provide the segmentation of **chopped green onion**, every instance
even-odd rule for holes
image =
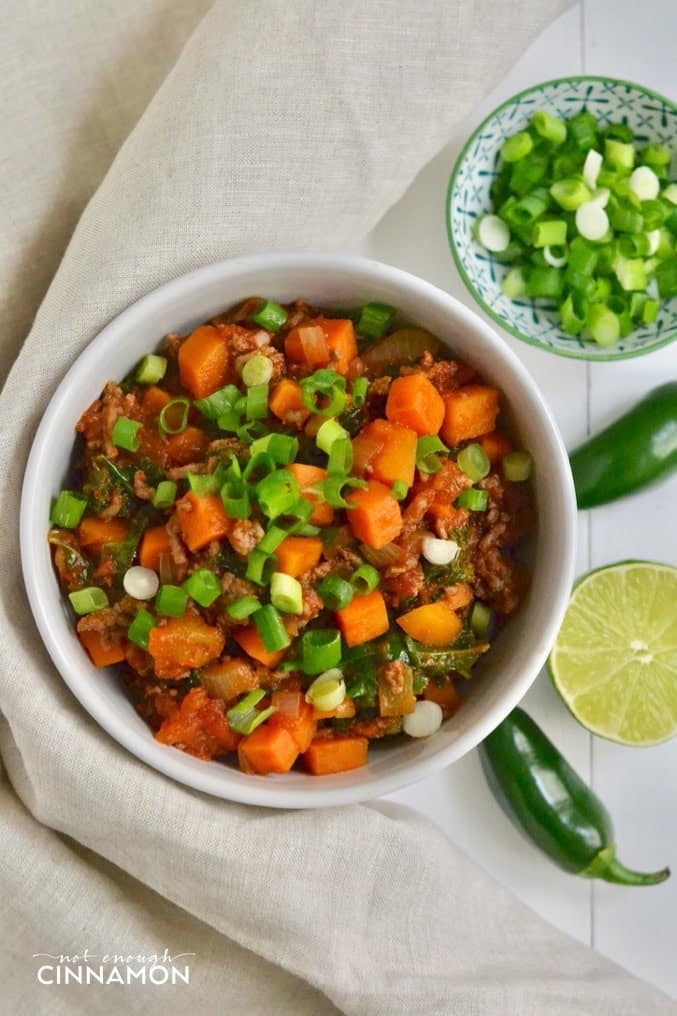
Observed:
[[[365,402],[368,389],[368,379],[364,377],[357,377],[353,383],[352,390],[352,395],[353,405],[357,408],[361,408]]]
[[[117,447],[133,453],[137,451],[140,445],[140,439],[138,433],[142,426],[142,423],[120,415],[115,422],[111,435],[112,444]]]
[[[265,697],[266,693],[264,689],[255,689],[243,697],[237,704],[227,711],[226,717],[230,728],[237,733],[247,736],[268,719],[277,710],[272,706],[260,711],[256,710],[256,705]]]
[[[640,258],[632,259],[625,258],[619,253],[616,257],[614,263],[614,271],[619,282],[622,288],[627,291],[632,290],[645,291],[647,283],[644,261]]]
[[[673,205],[677,205],[677,183],[671,183],[663,191],[661,197]]]
[[[108,606],[108,598],[104,590],[97,587],[87,587],[69,593],[69,599],[73,608],[78,615],[86,615],[102,609]]]
[[[150,632],[156,625],[156,621],[153,615],[143,608],[140,608],[136,613],[132,621],[127,630],[127,639],[144,650],[148,650],[148,639]]]
[[[220,582],[217,576],[211,570],[204,568],[197,570],[189,576],[183,584],[183,587],[190,597],[194,600],[201,606],[208,607],[220,596],[222,591]]]
[[[155,606],[158,613],[163,616],[180,617],[184,615],[187,603],[188,595],[185,589],[179,586],[173,585],[161,585],[155,599]]]
[[[537,248],[542,248],[548,246],[561,246],[566,243],[567,229],[567,223],[563,220],[540,220],[534,226],[532,237],[532,243]]]
[[[256,548],[248,554],[247,561],[246,578],[258,585],[265,585],[269,582],[271,574],[275,571],[277,562],[274,556],[264,553]]]
[[[305,695],[306,701],[319,711],[330,712],[337,708],[346,699],[346,687],[341,670],[333,668],[319,675],[311,684]]]
[[[663,262],[656,267],[655,275],[659,296],[663,299],[670,299],[677,296],[677,259],[668,260]]]
[[[548,158],[544,155],[533,151],[528,156],[510,165],[509,187],[515,194],[523,196],[531,190],[545,178],[548,167]]]
[[[606,346],[614,345],[620,336],[620,323],[617,315],[602,304],[596,303],[589,308],[586,320],[586,326],[592,337],[599,345]]]
[[[158,416],[158,424],[161,431],[166,434],[177,434],[182,432],[186,428],[191,404],[189,399],[185,397],[177,397],[170,400],[162,409]],[[176,416],[177,409],[181,409],[181,414],[174,424],[171,417]]]
[[[503,143],[500,149],[500,154],[503,160],[508,163],[517,161],[530,153],[533,148],[533,140],[528,132],[519,132],[507,138]]]
[[[604,131],[605,137],[628,143],[633,142],[633,131],[627,123],[620,123],[610,123]]]
[[[256,486],[256,497],[261,511],[269,518],[274,518],[287,512],[296,504],[300,495],[300,485],[293,475],[287,470],[281,469],[273,472],[264,477]]]
[[[205,397],[195,401],[194,406],[207,418],[216,422],[221,417],[234,411],[235,404],[242,394],[237,386],[229,384]],[[223,426],[221,429],[230,429]],[[239,419],[239,414],[234,415]]]
[[[493,621],[493,613],[491,609],[483,603],[476,601],[473,606],[470,619],[470,624],[472,632],[481,640],[487,640]]]
[[[574,211],[586,202],[590,200],[592,196],[591,192],[582,179],[574,177],[555,181],[550,188],[550,193],[555,201],[566,211]]]
[[[644,230],[644,219],[640,211],[627,204],[616,203],[609,206],[609,221],[614,230],[627,233],[642,233]]]
[[[278,433],[271,433],[252,442],[250,452],[252,456],[262,452],[268,453],[277,464],[284,465],[292,463],[295,459],[299,449],[299,439],[290,435]]]
[[[394,308],[385,304],[376,302],[371,302],[362,307],[357,325],[357,329],[359,333],[371,339],[377,339],[381,337],[392,320],[394,316],[395,312]]]
[[[217,425],[220,430],[236,433],[238,432],[242,424],[242,418],[240,414],[233,409],[226,412],[220,415],[217,420]]]
[[[340,415],[345,409],[347,402],[345,378],[333,370],[327,369],[320,369],[308,377],[301,379],[300,384],[303,403],[311,412],[330,417]]]
[[[164,480],[158,484],[153,497],[152,503],[155,508],[164,509],[171,507],[175,502],[177,491],[177,485],[174,481]]]
[[[456,501],[457,506],[474,511],[485,511],[488,503],[488,495],[486,491],[474,488],[470,488],[461,492]]]
[[[416,467],[421,473],[428,474],[433,474],[439,471],[442,465],[437,453],[448,453],[449,449],[436,435],[428,435],[419,438],[417,442],[416,455]]]
[[[480,444],[473,443],[464,447],[457,455],[457,464],[461,469],[473,482],[477,482],[487,476],[491,467],[489,459],[484,449]]]
[[[299,533],[302,527],[306,525],[314,510],[314,506],[310,499],[301,496],[293,506],[280,517],[275,520],[275,525],[281,529],[285,530],[287,535]]]
[[[550,198],[548,192],[545,188],[536,188],[518,201],[511,209],[508,215],[509,221],[513,223],[517,226],[531,226],[536,219],[546,211],[550,202]]]
[[[252,614],[251,618],[258,632],[266,652],[276,652],[289,646],[291,642],[290,637],[285,628],[279,613],[275,606],[271,604],[267,604]]]
[[[564,283],[564,274],[562,269],[558,269],[548,266],[544,267],[534,266],[527,279],[527,294],[531,297],[546,297],[559,298],[562,294]]]
[[[236,519],[246,519],[250,517],[251,513],[251,506],[249,492],[246,482],[241,477],[234,477],[228,480],[222,485],[220,493],[226,514],[229,518]]]
[[[77,527],[87,507],[87,500],[80,497],[68,490],[62,490],[51,506],[50,519],[51,523],[61,528],[72,529]]]
[[[366,488],[368,485],[366,481],[343,474],[341,475],[331,475],[321,484],[321,494],[325,501],[332,507],[337,509],[342,508],[349,509],[353,506],[346,499],[343,491],[344,487],[353,488]]]
[[[577,312],[574,303],[574,294],[570,292],[566,299],[560,306],[559,310],[561,327],[566,334],[574,336],[578,335],[581,331],[585,324],[585,318],[580,316]]]
[[[330,418],[323,422],[319,428],[316,435],[316,446],[326,453],[329,454],[333,445],[336,441],[349,439],[350,436],[347,430],[341,426],[336,419]]]
[[[569,251],[568,263],[571,269],[586,276],[590,276],[594,273],[599,257],[599,249],[591,245],[580,237],[575,237],[570,244]]]
[[[532,460],[528,452],[521,451],[514,451],[507,454],[503,457],[501,462],[503,474],[506,480],[512,482],[523,482],[527,480],[531,473]]]
[[[526,281],[523,269],[520,267],[514,267],[508,271],[501,284],[501,291],[508,299],[516,299],[526,294]]]
[[[329,475],[346,474],[350,472],[353,462],[353,449],[352,442],[347,438],[343,438],[338,440],[333,441],[329,451],[329,457],[327,469]]]
[[[358,595],[367,595],[376,589],[380,581],[380,574],[376,568],[366,563],[359,566],[353,573],[350,578],[350,582]]]
[[[315,629],[304,632],[301,638],[301,668],[304,673],[311,676],[321,674],[325,671],[337,666],[341,658],[341,639],[339,631],[331,629]]]
[[[399,479],[393,482],[391,489],[391,493],[394,498],[399,501],[404,499],[408,495],[409,488],[403,480]]]
[[[642,322],[646,324],[654,323],[656,320],[659,308],[659,303],[657,300],[647,299],[642,311]]]
[[[288,315],[284,308],[279,304],[269,300],[265,300],[251,316],[253,321],[268,331],[277,332],[287,320]]]
[[[270,599],[274,607],[283,612],[295,615],[301,614],[303,610],[303,592],[301,584],[296,578],[281,572],[274,572],[271,577],[270,588]]]
[[[256,546],[256,549],[267,555],[273,554],[277,548],[289,534],[287,530],[277,525],[271,525]]]
[[[261,607],[260,601],[254,595],[244,595],[233,602],[226,607],[226,614],[234,620],[244,620],[250,616]]]
[[[205,497],[219,492],[222,481],[222,476],[217,472],[210,474],[195,474],[188,472],[187,477],[190,490],[198,497]]]
[[[643,164],[658,167],[668,166],[671,160],[671,152],[669,148],[659,143],[650,143],[641,151],[640,160]]]
[[[255,484],[268,475],[276,471],[276,463],[272,456],[267,452],[257,452],[251,456],[245,467],[244,471],[242,475],[243,479],[249,483]]]
[[[167,369],[167,358],[153,354],[148,354],[142,358],[137,368],[135,376],[136,381],[141,384],[155,384],[163,378]]]
[[[607,136],[605,140],[604,158],[612,166],[622,169],[632,169],[634,165],[634,148],[632,144],[619,141]]]
[[[269,393],[267,384],[262,383],[249,386],[247,391],[245,415],[247,420],[251,421],[265,418],[268,414],[268,397]]]
[[[566,123],[562,120],[552,115],[545,111],[537,111],[531,118],[531,124],[536,131],[541,137],[557,146],[566,140]]]
[[[582,151],[586,151],[596,146],[599,130],[596,120],[587,110],[583,110],[567,122],[567,133],[577,147]]]
[[[322,579],[317,588],[317,591],[326,607],[331,610],[339,610],[348,605],[353,598],[355,591],[350,582],[334,574],[329,574]]]
[[[505,222],[496,215],[489,214],[483,216],[477,221],[476,232],[478,241],[489,251],[495,253],[505,253],[510,244],[510,232]]]
[[[271,360],[262,354],[255,354],[246,361],[242,369],[242,380],[246,387],[261,385],[266,385],[270,382],[273,372],[273,365]]]
[[[578,233],[587,240],[594,241],[604,241],[609,231],[609,219],[607,213],[600,203],[591,200],[579,206],[575,214],[575,223]]]

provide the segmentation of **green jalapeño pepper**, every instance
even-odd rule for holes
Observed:
[[[677,468],[677,380],[654,389],[630,411],[576,449],[570,458],[579,509],[592,508],[628,494],[666,475]]]
[[[512,823],[563,870],[589,878],[595,878],[618,884],[644,886],[662,882],[670,876],[668,868],[649,875],[626,869],[615,857],[612,823],[606,809],[536,724],[522,709],[516,708],[479,746],[483,768],[493,794]]]

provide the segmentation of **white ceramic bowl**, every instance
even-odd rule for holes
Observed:
[[[393,791],[460,758],[480,742],[522,698],[543,665],[563,617],[573,577],[576,507],[567,455],[551,415],[529,374],[493,329],[457,300],[422,280],[394,268],[356,257],[303,254],[273,254],[242,258],[210,265],[167,283],[125,310],[88,345],[61,382],[43,416],[27,465],[21,505],[21,554],[26,587],[38,628],[57,669],[80,702],[105,730],[129,751],[163,773],[195,789],[235,801],[281,808],[316,807],[357,802]],[[170,330],[183,333],[252,293],[283,302],[299,297],[321,306],[357,304],[376,299],[396,305],[407,318],[439,335],[458,356],[470,362],[503,392],[523,441],[534,457],[538,517],[532,585],[527,599],[485,658],[471,681],[467,701],[433,738],[387,746],[373,745],[367,767],[346,773],[318,778],[298,772],[272,777],[249,776],[218,762],[203,762],[157,742],[122,692],[113,668],[104,672],[94,669],[78,642],[52,568],[46,536],[51,498],[62,486],[72,452],[74,423],[100,392],[106,380],[120,378]]]

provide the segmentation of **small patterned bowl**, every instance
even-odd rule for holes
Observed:
[[[666,345],[677,337],[677,299],[662,302],[657,319],[653,324],[639,328],[610,348],[567,335],[560,329],[556,307],[547,300],[511,300],[502,294],[500,284],[509,267],[499,264],[475,240],[472,230],[474,220],[491,208],[490,189],[494,177],[498,150],[507,136],[525,128],[532,114],[539,108],[566,119],[587,108],[603,126],[611,122],[627,123],[641,143],[656,142],[673,147],[677,136],[677,106],[669,100],[639,85],[609,78],[582,76],[549,81],[526,90],[506,101],[487,117],[472,134],[458,157],[450,178],[446,206],[447,227],[451,250],[462,279],[475,300],[497,324],[520,340],[561,356],[580,359],[606,361],[640,356]]]

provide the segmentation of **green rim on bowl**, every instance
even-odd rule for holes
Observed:
[[[494,176],[497,152],[506,137],[524,128],[532,113],[541,108],[566,119],[587,107],[600,122],[627,122],[639,141],[659,141],[673,148],[677,129],[677,105],[660,94],[634,83],[608,77],[575,76],[548,81],[525,89],[498,106],[472,133],[458,156],[449,180],[445,212],[450,249],[463,282],[477,303],[501,328],[520,340],[557,355],[577,359],[604,361],[625,359],[642,355],[667,345],[677,338],[677,299],[663,302],[655,323],[633,331],[612,348],[598,346],[593,342],[571,337],[562,332],[555,308],[546,301],[512,301],[501,293],[500,282],[509,267],[499,264],[473,239],[472,226],[476,218],[492,206],[489,191]]]

